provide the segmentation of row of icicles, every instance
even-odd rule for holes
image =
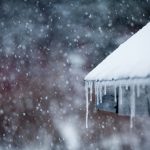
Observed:
[[[95,91],[95,98],[97,105],[98,105],[103,102],[103,95],[106,95],[107,93],[107,86],[113,86],[114,96],[114,102],[117,102],[117,87],[119,90],[119,96],[118,98],[119,104],[122,104],[122,97],[123,95],[122,90],[122,86],[125,86],[125,88],[127,91],[130,86],[131,92],[131,98],[130,103],[131,107],[130,116],[130,128],[134,127],[133,126],[133,119],[135,115],[135,96],[139,97],[140,95],[140,85],[138,84],[130,84],[124,83],[111,84],[108,82],[93,81],[85,81],[85,85],[86,101],[86,128],[88,128],[88,122],[89,106],[89,102],[92,101],[93,97],[93,91]],[[135,90],[135,86],[136,88],[136,93]]]

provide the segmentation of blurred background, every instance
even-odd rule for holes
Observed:
[[[113,119],[108,117],[103,124],[99,124],[100,132],[96,128],[98,124],[96,119],[91,120],[94,125],[85,130],[85,103],[84,76],[122,43],[137,31],[149,22],[150,18],[150,0],[111,0],[113,1],[105,0],[1,0],[0,3],[0,150],[10,149],[13,150],[19,149],[30,150],[62,150],[95,149],[93,150],[105,149],[120,150],[120,138],[109,133],[107,140],[103,133],[106,121],[110,127]],[[143,135],[144,146],[138,144],[138,137],[132,134],[133,138],[129,140],[125,133],[122,141],[131,142],[132,149],[148,149],[149,145],[149,140],[150,135],[147,131],[149,124],[144,128],[146,132],[138,133]],[[115,126],[111,127],[115,130]]]

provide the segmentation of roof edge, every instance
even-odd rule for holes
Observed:
[[[114,79],[110,80],[83,80],[86,82],[100,82],[100,84],[109,85],[118,85],[123,84],[124,85],[139,84],[143,84],[141,85],[145,84],[144,85],[150,84],[150,76],[146,77],[141,77],[127,78]]]

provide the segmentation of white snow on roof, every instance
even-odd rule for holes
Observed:
[[[114,52],[107,57],[95,68],[85,77],[85,80],[109,80],[116,79],[114,80],[125,78],[146,77],[150,75],[150,23],[149,23],[131,37],[125,42],[118,47]]]

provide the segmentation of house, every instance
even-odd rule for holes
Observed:
[[[92,101],[96,102],[94,106],[97,111],[98,109],[117,113],[120,115],[125,115],[130,116],[130,127],[133,128],[133,118],[136,116],[150,116],[150,23],[145,26],[117,48],[115,51],[108,56],[96,67],[90,72],[89,72],[85,78],[86,103],[86,127],[88,127],[88,118],[89,108]]]

